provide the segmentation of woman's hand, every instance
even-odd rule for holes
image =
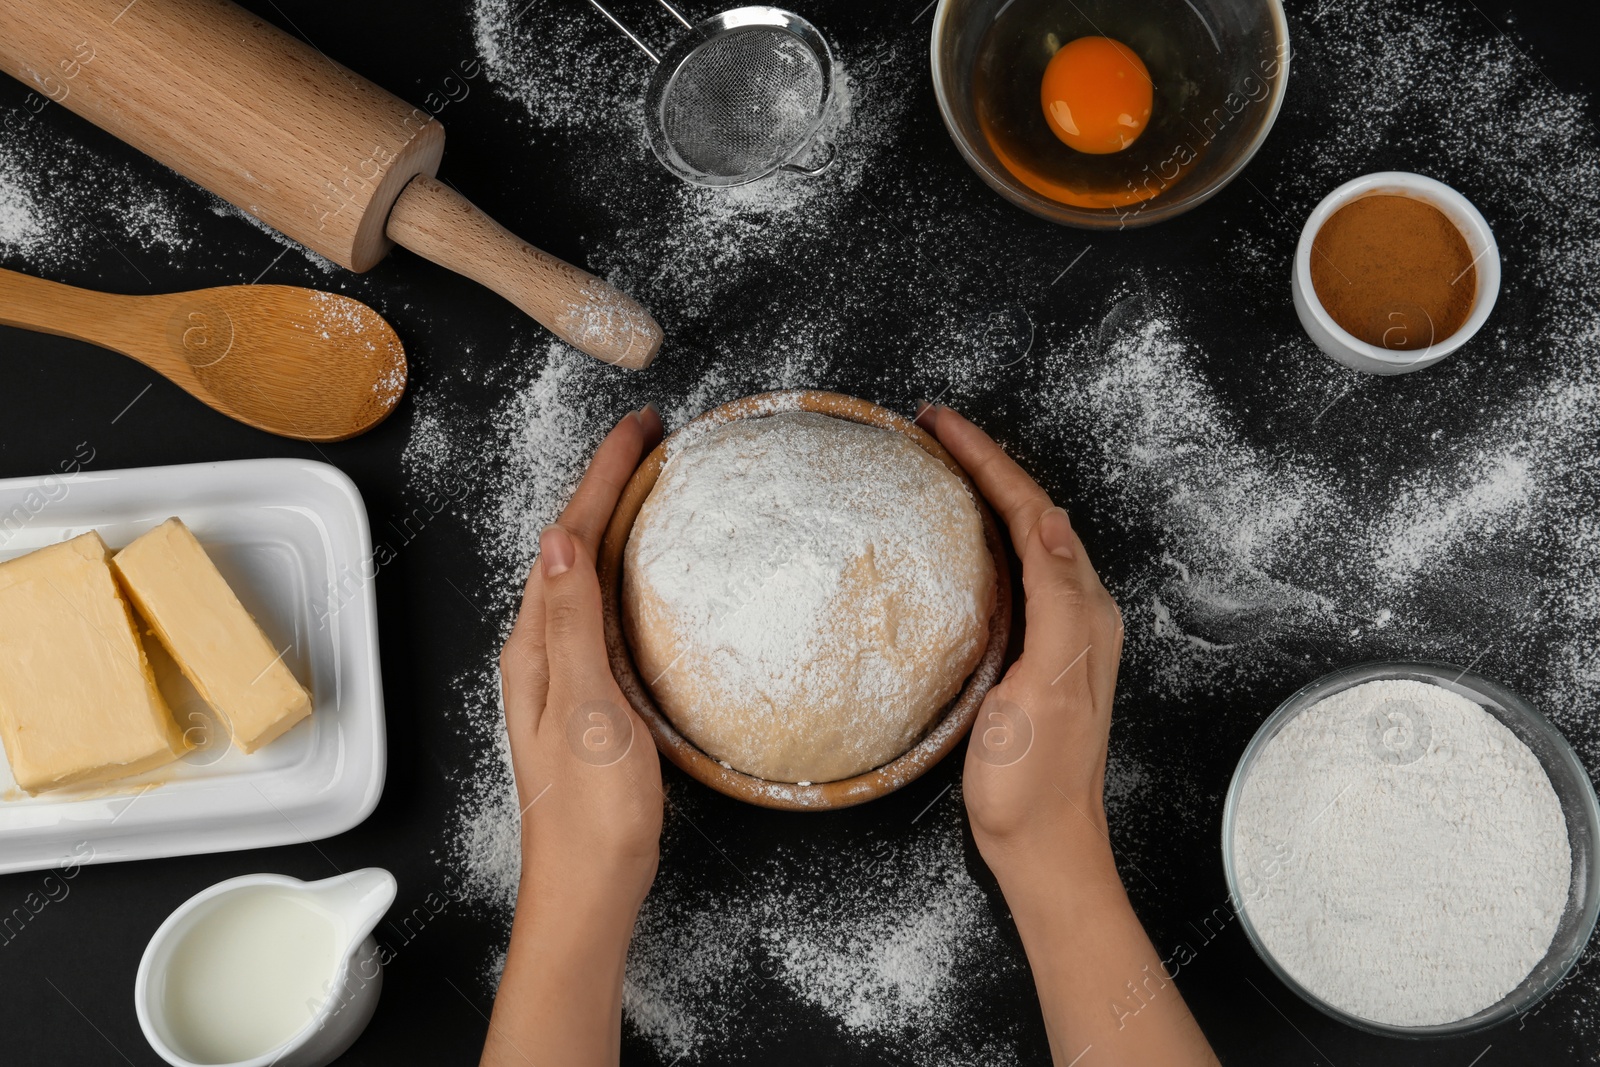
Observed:
[[[1026,603],[1023,653],[985,699],[969,742],[962,786],[975,840],[1001,887],[1030,960],[1056,1064],[1210,1067],[1217,1061],[1172,981],[1177,967],[1160,958],[1131,908],[1115,865],[1102,799],[1110,720],[1123,636],[1121,613],[1100,582],[1066,514],[982,431],[948,408],[925,406],[917,419],[965,468],[1004,522],[1022,566]]]
[[[969,474],[1005,524],[1022,565],[1026,603],[1024,651],[988,695],[974,725],[966,759],[963,789],[975,839],[988,864],[1001,877],[1015,857],[1067,836],[1075,841],[1091,830],[1089,840],[1106,839],[1103,788],[1111,712],[1123,637],[1121,614],[1095,572],[1064,510],[1053,506],[1047,494],[981,430],[947,407],[930,406],[919,412],[918,423],[938,439]]]
[[[595,566],[599,543],[624,485],[647,450],[661,438],[661,422],[652,407],[625,417],[604,439],[563,515],[540,535],[540,554],[527,580],[521,610],[500,657],[504,706],[522,816],[523,879],[564,893],[605,894],[634,912],[642,902],[656,870],[663,806],[659,760],[650,735],[612,678],[603,632],[601,595]]]
[[[561,519],[541,533],[540,554],[526,583],[521,610],[500,657],[504,707],[521,814],[522,878],[510,946],[483,1063],[604,1064],[617,1060],[623,966],[634,922],[656,872],[663,812],[660,764],[650,733],[624,697],[612,676],[603,635],[601,597],[595,566],[598,545],[625,483],[661,434],[661,422],[652,406],[623,418],[602,443]]]

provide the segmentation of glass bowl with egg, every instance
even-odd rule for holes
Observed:
[[[1063,5],[1044,0],[939,0],[932,27],[931,62],[935,92],[946,127],[966,161],[990,186],[1017,205],[1048,220],[1083,228],[1118,229],[1148,225],[1187,211],[1214,195],[1245,167],[1269,133],[1284,97],[1289,63],[1288,30],[1280,0],[1158,0],[1133,6],[1113,0],[1085,0]]]
[[[1233,909],[1255,951],[1278,980],[1323,1013],[1366,1032],[1410,1038],[1446,1037],[1477,1031],[1531,1012],[1568,975],[1585,948],[1600,912],[1595,860],[1600,853],[1600,810],[1588,773],[1560,732],[1525,700],[1493,681],[1458,667],[1426,662],[1372,662],[1336,671],[1296,691],[1262,724],[1242,755],[1226,797],[1222,833],[1224,870]]]

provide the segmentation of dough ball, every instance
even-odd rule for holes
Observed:
[[[957,693],[984,653],[997,580],[977,509],[965,485],[908,437],[898,432],[802,411],[735,421],[690,435],[676,444],[633,527],[624,555],[622,617],[637,666],[663,712],[697,748],[736,769],[773,782],[824,782],[850,777],[891,761],[916,743]]]

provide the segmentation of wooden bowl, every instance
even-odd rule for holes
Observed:
[[[646,457],[627,483],[601,543],[598,564],[604,611],[604,627],[612,671],[623,693],[647,725],[660,752],[690,776],[719,792],[763,807],[787,810],[816,810],[848,807],[885,795],[916,779],[948,754],[971,727],[984,697],[999,677],[1008,639],[1011,614],[1010,574],[997,522],[967,475],[936,440],[904,417],[864,400],[828,392],[788,390],[734,400],[694,418]],[[636,518],[661,473],[670,440],[738,419],[761,417],[786,411],[808,411],[904,433],[964,482],[978,508],[996,573],[996,595],[984,654],[956,697],[916,745],[889,763],[859,775],[831,782],[802,784],[769,781],[726,767],[686,739],[659,709],[637,669],[622,625],[621,586],[624,550]]]

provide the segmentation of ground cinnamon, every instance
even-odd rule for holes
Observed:
[[[1313,287],[1324,308],[1341,327],[1364,342],[1391,350],[1416,350],[1441,341],[1460,329],[1470,314],[1476,295],[1476,269],[1464,235],[1439,209],[1422,200],[1402,195],[1374,194],[1354,200],[1334,212],[1315,235],[1310,263]]]

